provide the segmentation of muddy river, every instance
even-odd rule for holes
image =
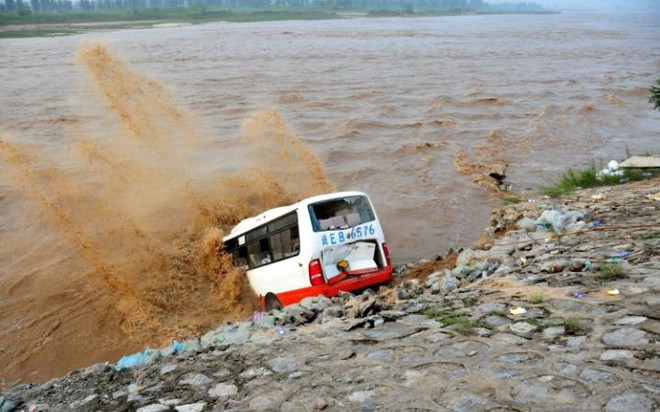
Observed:
[[[383,223],[395,264],[433,256],[477,239],[492,209],[503,201],[488,173],[504,171],[514,193],[524,200],[566,168],[624,158],[627,152],[660,151],[660,115],[648,102],[648,88],[660,75],[660,15],[566,13],[558,15],[469,16],[445,18],[352,19],[328,21],[213,24],[106,32],[67,37],[0,40],[0,260],[0,386],[24,380],[41,380],[96,361],[111,360],[145,345],[162,345],[170,339],[204,331],[225,319],[248,316],[255,306],[240,276],[216,250],[223,231],[245,216],[313,194],[334,190],[361,190],[370,193]]]

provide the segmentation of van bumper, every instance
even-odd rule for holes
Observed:
[[[340,291],[349,292],[366,288],[375,285],[392,281],[393,273],[392,265],[380,270],[356,276],[347,277],[340,281],[330,285],[326,284],[308,287],[286,292],[279,293],[275,294],[284,307],[285,306],[297,303],[307,297],[315,297],[319,295],[330,297],[336,296]],[[263,306],[263,298],[261,302]]]

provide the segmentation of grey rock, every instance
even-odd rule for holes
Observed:
[[[511,321],[507,318],[501,316],[491,315],[484,318],[483,317],[483,322],[488,326],[492,328],[495,328],[506,325],[511,323]]]
[[[221,340],[218,339],[218,343],[222,343],[232,345],[241,345],[245,343],[249,339],[250,333],[250,326],[248,322],[243,322],[238,325],[238,328],[232,331],[228,331],[223,334],[223,339]]]
[[[542,335],[543,339],[552,339],[559,336],[563,335],[565,332],[565,328],[562,326],[557,326],[555,327],[551,327],[544,329]]]
[[[173,345],[169,345],[169,346],[164,347],[159,350],[159,355],[162,357],[168,357],[174,355],[176,351]]]
[[[198,373],[186,373],[178,382],[179,385],[199,386],[210,385],[214,381],[205,375]]]
[[[622,318],[618,319],[613,323],[616,325],[636,325],[642,323],[647,320],[647,317],[641,316],[627,316]]]
[[[613,382],[617,380],[611,373],[599,370],[598,369],[586,368],[581,372],[579,376],[583,379],[587,381],[594,382]]]
[[[519,229],[524,230],[530,232],[535,232],[537,228],[536,221],[532,219],[527,217],[522,218],[516,222],[516,227]]]
[[[159,372],[161,376],[171,372],[177,369],[178,365],[176,364],[165,364],[167,365],[163,365],[160,369]]]
[[[634,356],[634,352],[627,350],[607,350],[600,355],[599,359],[603,361],[623,360],[628,359],[632,359]]]
[[[602,340],[606,345],[618,347],[628,347],[640,345],[644,345],[649,343],[649,337],[648,333],[639,329],[626,327],[602,335]]]
[[[633,411],[638,412],[651,412],[654,408],[654,402],[650,399],[640,394],[632,393],[624,393],[613,397],[608,401],[604,408],[604,411],[609,412],[629,412]]]
[[[301,306],[298,304],[294,305],[289,305],[283,309],[283,318],[282,320],[284,324],[292,324],[297,326],[309,323],[316,318],[316,314],[310,310]]]
[[[0,412],[12,412],[17,408],[17,404],[12,400],[6,398],[0,407]]]
[[[230,384],[219,383],[214,386],[208,390],[208,395],[213,398],[226,397],[232,396],[238,393],[238,389],[236,385]]]
[[[323,410],[327,408],[328,407],[328,403],[322,398],[318,398],[314,403],[312,407],[313,410]]]
[[[529,343],[529,341],[519,336],[507,333],[496,333],[490,338],[495,340],[506,344],[513,345],[525,345]]]
[[[182,403],[182,400],[177,398],[173,398],[175,399],[158,399],[158,402],[164,405],[171,406],[180,405],[178,404]]]
[[[277,319],[275,316],[271,315],[267,315],[255,321],[254,322],[254,326],[259,327],[257,328],[271,329],[276,325]]]
[[[567,346],[570,347],[576,347],[581,345],[586,341],[587,337],[585,336],[570,336],[572,337],[567,337],[566,342]]]
[[[199,402],[197,403],[183,405],[177,406],[176,405],[175,410],[178,412],[202,412],[206,406],[206,402]]]
[[[344,309],[336,306],[332,306],[327,308],[323,310],[323,316],[331,317],[336,318],[340,318],[344,316]]]
[[[169,411],[170,407],[159,403],[157,404],[152,404],[138,408],[135,412],[158,412]]]
[[[76,410],[81,408],[94,400],[98,398],[98,395],[94,394],[88,396],[83,399],[76,401],[70,404],[70,409],[72,409]]]
[[[257,377],[267,376],[272,374],[273,373],[269,370],[263,367],[251,367],[240,373],[239,376],[240,378],[248,380]]]
[[[247,410],[255,411],[276,410],[278,405],[280,402],[279,397],[282,395],[266,393],[250,399],[247,405]]]
[[[198,338],[192,338],[192,339],[186,340],[183,344],[185,348],[185,352],[197,352],[201,350],[201,346]]]
[[[295,357],[291,356],[284,357],[279,357],[269,360],[266,364],[274,371],[280,373],[290,373],[296,371],[298,368],[298,361]]]
[[[537,327],[526,322],[517,322],[509,326],[509,329],[513,332],[518,335],[524,336],[526,337],[531,335],[537,328]]]

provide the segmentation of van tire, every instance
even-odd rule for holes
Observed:
[[[270,312],[274,310],[280,310],[284,307],[283,306],[277,297],[273,294],[272,293],[268,293],[265,298],[265,308],[267,312]]]

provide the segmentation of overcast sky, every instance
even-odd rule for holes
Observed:
[[[511,2],[526,1],[538,3],[547,8],[572,9],[608,10],[660,10],[660,0],[485,0],[489,3],[496,3]]]

